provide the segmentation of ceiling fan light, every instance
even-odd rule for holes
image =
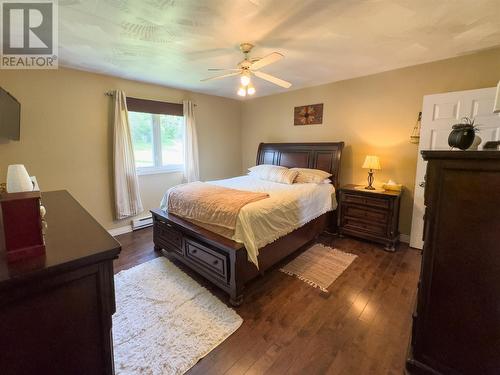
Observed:
[[[244,87],[240,87],[237,92],[238,95],[242,97],[245,97],[247,93],[246,92],[245,88]]]
[[[254,86],[253,85],[249,85],[247,88],[247,91],[248,95],[254,95],[256,91]]]
[[[249,73],[245,72],[241,74],[240,81],[243,86],[246,86],[250,84],[250,77]]]

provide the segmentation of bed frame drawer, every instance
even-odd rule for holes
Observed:
[[[183,255],[183,237],[181,233],[172,227],[172,225],[160,219],[155,218],[154,223],[154,241],[161,244],[165,247]]]
[[[227,280],[228,273],[227,270],[227,256],[207,247],[204,246],[197,242],[195,242],[189,239],[185,239],[186,249],[186,258],[191,260],[202,266],[208,271],[215,276]]]

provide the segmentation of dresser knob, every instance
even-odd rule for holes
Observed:
[[[190,252],[193,254],[197,253],[197,251],[198,250],[194,249]]]
[[[213,263],[213,265],[217,265],[218,264],[218,260],[214,260]]]

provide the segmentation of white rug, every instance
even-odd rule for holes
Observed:
[[[241,317],[164,257],[160,257],[115,275],[116,302],[117,310],[113,318],[113,329],[115,369],[117,375],[140,374],[154,375],[183,374],[240,327],[243,321]]]

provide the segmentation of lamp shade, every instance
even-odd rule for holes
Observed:
[[[24,165],[20,164],[14,165],[8,165],[6,189],[8,193],[15,193],[22,192],[33,191],[33,183]]]
[[[496,113],[500,113],[500,80],[497,86],[496,96],[495,99],[493,112]]]
[[[367,169],[381,170],[380,162],[378,156],[368,155],[366,157],[364,162],[362,168]]]

